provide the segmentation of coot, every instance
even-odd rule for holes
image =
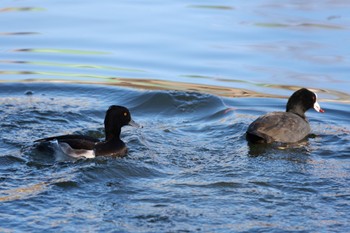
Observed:
[[[131,118],[130,112],[126,107],[113,105],[109,107],[106,113],[104,122],[105,132],[105,141],[101,141],[98,139],[89,136],[81,135],[64,135],[52,137],[36,140],[35,142],[42,146],[49,145],[47,144],[53,143],[57,150],[57,146],[61,149],[63,153],[73,157],[83,157],[92,158],[96,156],[125,156],[127,152],[127,148],[124,142],[120,138],[121,128],[126,125],[138,126]]]
[[[287,103],[286,112],[272,112],[260,117],[250,124],[246,133],[246,139],[252,143],[270,143],[274,142],[291,143],[297,142],[305,138],[310,132],[310,126],[305,116],[305,113],[308,109],[313,108],[318,112],[324,113],[317,101],[317,95],[313,92],[305,88],[302,88],[292,94]]]

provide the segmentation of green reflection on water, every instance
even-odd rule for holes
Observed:
[[[145,72],[145,71],[138,69],[124,68],[120,67],[106,66],[99,65],[83,64],[79,64],[59,63],[55,62],[37,61],[14,61],[0,60],[0,63],[13,64],[25,64],[42,66],[61,67],[75,68],[84,69],[89,69],[108,70],[118,71],[131,72]]]
[[[89,78],[100,79],[105,79],[105,81],[109,81],[107,80],[114,78],[110,76],[96,75],[87,74],[71,73],[59,72],[41,71],[0,71],[0,75],[35,75],[50,76],[69,77]],[[51,79],[47,80],[50,81],[50,80]]]

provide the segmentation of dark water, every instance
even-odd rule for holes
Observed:
[[[350,232],[349,216],[350,210],[350,138],[349,134],[350,72],[350,2],[345,0],[309,1],[290,0],[282,1],[269,0],[253,1],[204,0],[92,1],[88,0],[60,1],[11,0],[1,3],[0,11],[0,232],[273,232]],[[122,137],[129,147],[129,156],[120,159],[102,158],[56,162],[52,156],[45,156],[32,148],[33,140],[58,134],[77,133],[103,138],[103,119],[106,110],[112,103],[127,106],[142,129],[123,127]],[[312,133],[307,141],[297,145],[250,148],[243,137],[247,127],[259,114],[284,109],[287,97],[295,90],[305,86],[317,92],[321,106],[327,112],[321,115],[311,110],[307,114],[311,123]]]
[[[207,94],[173,91],[142,91],[106,86],[54,84],[15,84],[0,85],[1,140],[0,175],[1,182],[0,201],[2,221],[0,231],[71,231],[132,232],[233,232],[260,231],[279,232],[284,231],[307,232],[317,231],[346,232],[350,230],[348,222],[350,167],[349,159],[350,147],[348,104],[320,103],[327,112],[323,114],[308,112],[314,136],[302,144],[285,148],[271,147],[252,153],[244,138],[244,133],[249,123],[258,115],[266,111],[283,109],[286,99],[223,98]],[[130,149],[128,156],[122,159],[102,158],[77,160],[57,163],[52,157],[44,157],[31,148],[33,140],[46,136],[65,133],[81,133],[103,138],[102,124],[105,111],[111,103],[129,106],[134,120],[143,125],[142,129],[123,127],[122,137]]]

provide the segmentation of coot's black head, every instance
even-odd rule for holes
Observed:
[[[112,138],[117,137],[119,138],[120,132],[122,127],[131,123],[132,122],[130,113],[128,109],[122,106],[119,106],[113,105],[111,106],[110,106],[106,113],[105,119],[104,122],[105,127],[106,141],[107,141]]]
[[[311,108],[314,108],[317,112],[321,112],[323,113],[324,111],[320,106],[317,101],[317,95],[313,92],[305,88],[302,88],[292,94],[287,103],[286,110],[288,112],[292,112],[297,114],[304,118],[305,118],[305,112]]]

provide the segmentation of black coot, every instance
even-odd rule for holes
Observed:
[[[293,93],[287,103],[286,112],[274,112],[261,116],[249,125],[246,135],[247,140],[252,143],[270,143],[274,142],[291,143],[297,142],[305,138],[310,132],[310,126],[305,116],[305,113],[308,109],[313,108],[318,112],[324,113],[317,101],[317,94],[304,88]]]
[[[126,107],[113,105],[109,107],[106,113],[104,122],[105,132],[105,141],[101,141],[95,138],[89,136],[79,135],[64,135],[52,137],[37,140],[34,142],[40,143],[41,146],[46,143],[51,142],[56,142],[64,153],[74,157],[86,157],[91,158],[102,155],[107,156],[125,156],[127,151],[126,145],[120,138],[121,128],[126,125],[138,126],[131,118],[130,112]]]

